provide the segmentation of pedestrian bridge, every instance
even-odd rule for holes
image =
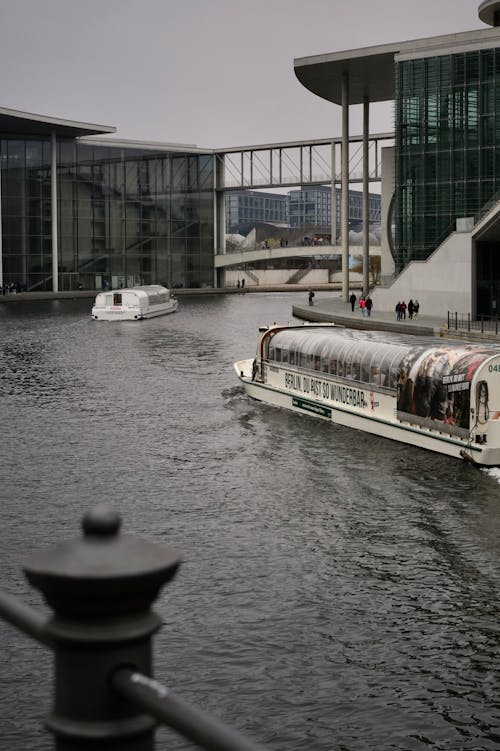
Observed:
[[[231,267],[258,261],[270,261],[279,259],[299,257],[303,257],[313,258],[317,260],[327,260],[336,258],[342,254],[342,246],[338,245],[318,245],[314,246],[295,246],[271,248],[256,248],[242,251],[224,252],[219,250],[215,256],[215,269]],[[349,254],[363,256],[363,246],[349,246]],[[380,245],[370,246],[370,253],[380,253]]]

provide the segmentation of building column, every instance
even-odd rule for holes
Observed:
[[[331,149],[331,206],[331,244],[336,246],[337,224],[337,207],[336,184],[336,165],[335,142],[332,140]]]
[[[347,303],[349,296],[349,84],[348,73],[344,72],[342,76],[342,143],[341,176],[341,223],[342,245],[342,299]]]
[[[363,104],[363,181],[362,204],[363,228],[363,292],[368,295],[369,287],[369,98],[365,96]]]
[[[214,203],[214,255],[221,253],[225,253],[225,192],[221,190],[224,186],[225,154],[214,154],[214,194],[215,198]],[[225,286],[224,280],[225,274],[225,270],[221,269],[219,275],[223,284],[218,285],[218,272],[214,268],[214,287]]]
[[[1,144],[2,142],[0,140],[0,288],[2,288],[4,283],[3,268],[3,242],[2,219],[2,198],[1,185],[2,175]]]
[[[56,134],[54,130],[51,135],[51,223],[52,245],[52,288],[53,292],[58,292],[58,214],[57,207],[58,200],[57,191],[57,149]]]

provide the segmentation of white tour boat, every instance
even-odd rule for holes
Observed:
[[[97,294],[91,314],[95,320],[137,320],[150,318],[175,312],[178,306],[178,300],[170,294],[170,290],[160,285],[147,285],[115,290],[104,291]]]
[[[487,466],[500,465],[500,347],[387,333],[349,330],[330,324],[283,326],[275,325],[261,329],[256,356],[233,364],[247,394],[255,399],[301,413]]]

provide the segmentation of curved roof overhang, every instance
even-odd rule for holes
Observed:
[[[342,105],[342,81],[344,73],[348,73],[349,85],[348,105],[362,104],[366,99],[370,102],[378,102],[395,100],[395,62],[404,59],[416,59],[432,56],[448,55],[464,51],[500,46],[500,28],[486,28],[472,31],[356,49],[326,54],[298,58],[294,59],[294,71],[299,81],[311,92],[338,105]]]
[[[53,132],[58,137],[64,137],[71,138],[116,132],[116,128],[112,126],[107,126],[49,117],[0,107],[0,134],[43,136],[50,136]]]
[[[347,73],[349,77],[349,104],[361,104],[367,96],[370,102],[394,100],[394,56],[401,50],[401,45],[383,45],[370,48],[299,58],[294,60],[295,73],[300,82],[313,93],[327,100],[340,105],[342,101],[342,74]]]

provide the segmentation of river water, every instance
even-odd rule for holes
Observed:
[[[181,551],[183,563],[175,580],[164,589],[155,607],[165,624],[155,639],[155,675],[187,700],[201,706],[274,751],[327,751],[461,749],[500,749],[500,472],[479,470],[446,457],[253,402],[242,394],[231,363],[254,354],[258,324],[292,321],[292,305],[306,302],[303,292],[181,298],[178,314],[143,322],[101,323],[90,320],[90,300],[0,305],[0,396],[2,423],[0,458],[2,546],[0,587],[44,612],[44,604],[24,580],[21,564],[32,551],[78,535],[81,515],[99,501],[111,502],[122,516],[124,530]],[[10,751],[47,751],[53,745],[42,723],[50,708],[51,654],[0,622],[0,747]],[[194,748],[170,730],[159,731],[158,750]]]

